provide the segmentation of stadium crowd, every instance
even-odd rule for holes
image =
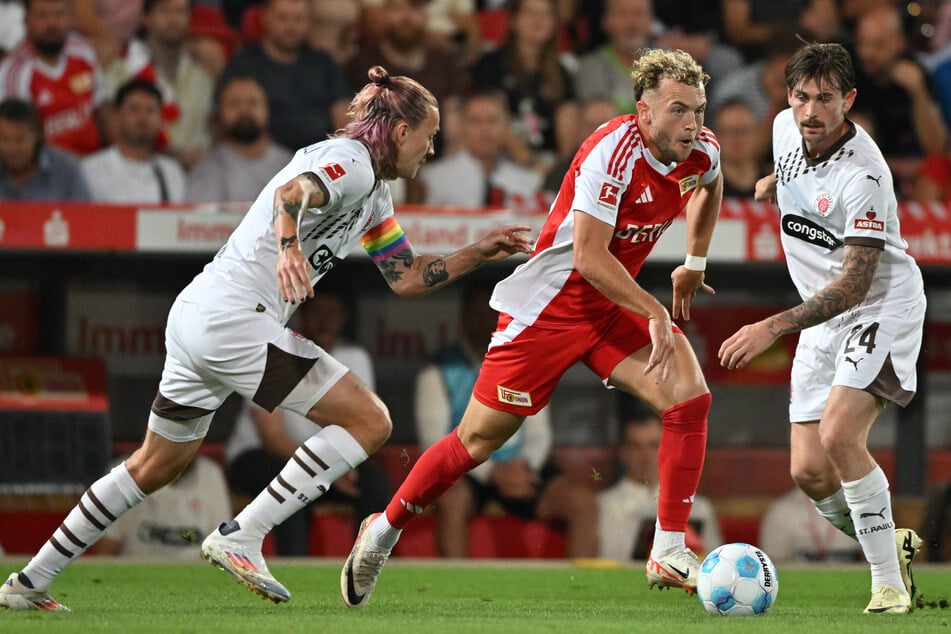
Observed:
[[[769,170],[771,117],[786,105],[782,69],[800,40],[844,42],[854,54],[859,72],[855,115],[882,147],[904,200],[951,201],[951,160],[947,131],[951,123],[951,4],[934,0],[910,3],[893,0],[720,0],[716,2],[689,0],[145,0],[0,0],[0,102],[0,199],[56,198],[94,201],[181,202],[246,199],[290,152],[322,139],[343,125],[350,96],[364,85],[368,66],[378,63],[427,85],[441,103],[442,121],[435,158],[416,181],[393,183],[395,202],[464,206],[506,205],[524,211],[545,211],[564,167],[591,126],[590,113],[634,112],[626,70],[642,47],[680,48],[692,54],[711,75],[707,122],[734,152],[724,152],[726,195],[749,196],[755,179]],[[122,86],[131,81],[155,84],[160,105],[124,114]],[[94,181],[104,163],[128,171],[128,192],[105,191]],[[447,192],[445,176],[458,170],[469,176]],[[128,142],[130,135],[147,139],[141,151]],[[31,116],[40,118],[42,135],[31,128]],[[492,96],[503,107],[501,115],[490,106]]]

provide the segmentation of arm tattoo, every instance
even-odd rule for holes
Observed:
[[[428,264],[423,272],[422,277],[424,284],[428,287],[433,287],[449,279],[449,274],[446,268],[446,261],[440,258],[433,261]]]
[[[406,248],[386,259],[378,262],[378,267],[388,284],[392,284],[401,280],[404,271],[397,268],[397,263],[401,263],[403,269],[410,270],[415,259],[415,255],[411,249]]]
[[[882,252],[880,248],[855,245],[847,245],[844,249],[842,264],[843,272],[840,277],[798,306],[792,308],[769,320],[767,326],[771,334],[778,336],[800,331],[827,321],[853,307],[865,299],[872,282]]]
[[[290,247],[296,245],[298,237],[295,235],[287,237],[280,237],[280,250],[284,251]]]

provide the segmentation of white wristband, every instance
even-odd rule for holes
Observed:
[[[705,271],[707,259],[705,256],[694,256],[687,254],[683,266],[689,270],[701,272]]]

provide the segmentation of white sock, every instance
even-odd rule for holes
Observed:
[[[852,519],[850,509],[844,493],[844,488],[840,487],[835,493],[821,500],[811,500],[820,514],[828,521],[842,532],[856,540],[856,533],[855,526]]]
[[[871,567],[872,587],[886,585],[903,590],[904,586],[900,573],[891,504],[887,478],[880,467],[876,466],[872,471],[859,480],[843,483],[844,494],[849,506],[857,537],[865,556]]]
[[[337,478],[366,460],[367,454],[358,442],[342,427],[332,425],[324,428],[301,445],[274,480],[249,504],[235,518],[245,535],[260,540],[274,527],[321,496]]]
[[[661,528],[659,518],[655,523],[655,532],[650,557],[656,559],[677,550],[681,550],[686,548],[685,539],[685,532],[677,531],[667,531]]]
[[[398,541],[403,529],[394,528],[389,522],[384,511],[367,527],[368,535],[371,542],[378,547],[386,550],[390,552]]]
[[[123,462],[91,485],[65,519],[21,573],[21,582],[24,577],[35,590],[44,591],[64,568],[100,539],[107,528],[128,510],[139,503],[146,497],[132,478]]]

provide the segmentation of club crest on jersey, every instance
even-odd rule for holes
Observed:
[[[616,207],[618,203],[618,196],[620,192],[620,187],[615,184],[607,182],[602,182],[601,189],[598,198],[598,202],[603,206]]]
[[[501,386],[497,386],[498,398],[500,402],[523,407],[532,407],[532,402],[530,393],[526,392],[512,390]]]
[[[876,220],[877,215],[874,210],[868,210],[865,218],[856,218],[854,221],[854,225],[855,229],[864,230],[879,231],[883,232],[885,230],[883,221]]]
[[[694,174],[684,178],[679,181],[679,188],[681,196],[694,189],[699,185],[699,174]]]
[[[815,212],[821,217],[825,218],[833,211],[833,199],[831,194],[826,192],[821,192],[815,200]]]
[[[336,163],[331,163],[321,168],[327,175],[331,181],[334,181],[341,177],[345,175],[345,170],[340,164]]]
[[[782,231],[787,235],[818,246],[827,248],[830,252],[841,246],[842,242],[834,235],[823,227],[803,217],[791,214],[783,217],[781,223]]]

